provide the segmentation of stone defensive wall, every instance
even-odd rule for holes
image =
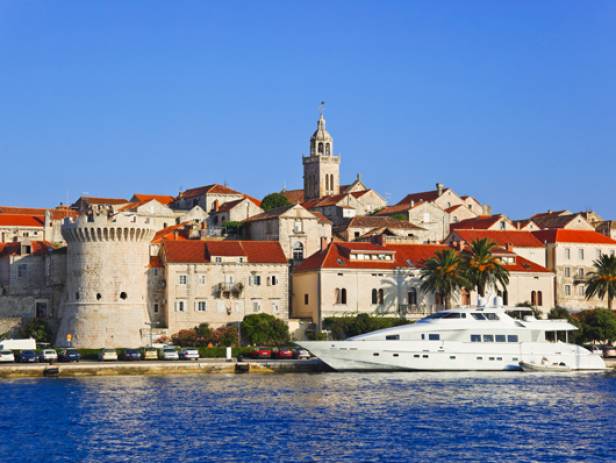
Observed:
[[[156,230],[147,222],[147,218],[139,217],[133,214],[120,214],[110,215],[104,214],[82,215],[75,219],[66,219],[62,226],[62,234],[67,243],[67,274],[65,302],[61,312],[61,324],[56,341],[57,345],[92,348],[105,347],[137,347],[142,345],[143,333],[148,330],[147,293],[147,271],[149,260],[149,244]]]

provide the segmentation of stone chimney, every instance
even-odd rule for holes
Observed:
[[[441,196],[443,194],[444,190],[444,185],[441,183],[436,183],[436,189],[438,196]]]

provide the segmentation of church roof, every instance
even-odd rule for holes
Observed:
[[[317,128],[311,137],[311,141],[332,141],[333,139],[330,133],[326,129],[326,122],[324,117],[321,112],[318,122],[317,120]]]

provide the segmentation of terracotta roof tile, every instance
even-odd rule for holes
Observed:
[[[344,226],[346,228],[358,227],[361,228],[378,228],[383,227],[401,229],[417,229],[422,230],[422,228],[410,222],[393,218],[386,216],[357,216],[348,220]]]
[[[285,196],[290,203],[300,203],[304,202],[304,190],[302,189],[298,189],[294,190],[285,190],[281,191],[281,194]]]
[[[547,229],[545,230],[539,230],[531,232],[536,238],[542,242],[553,243],[578,243],[601,244],[605,244],[616,245],[616,241],[604,235],[594,231],[588,230],[558,229]]]
[[[54,250],[52,244],[46,241],[30,241],[31,251],[30,255],[39,256],[43,255],[48,254]],[[8,243],[0,243],[0,257],[12,255],[21,255],[22,243],[20,242],[10,242]]]
[[[160,204],[167,205],[174,201],[174,197],[169,195],[144,194],[135,193],[131,199],[131,201],[135,202],[144,203],[153,199],[157,200]]]
[[[33,227],[40,228],[44,227],[44,216],[35,215],[17,214],[6,214],[2,213],[4,214],[0,214],[0,226],[7,227]]]
[[[486,216],[484,215],[473,218],[466,219],[450,225],[450,229],[454,230],[459,229],[487,229],[493,226],[501,220],[506,217],[501,214],[494,215]]]
[[[510,244],[515,247],[536,247],[540,248],[544,247],[543,242],[538,239],[532,232],[515,230],[497,230],[457,229],[452,231],[451,236],[455,237],[460,240],[463,240],[469,243],[480,239],[487,238],[499,245],[504,246]]]
[[[180,192],[179,198],[186,199],[197,197],[207,193],[208,194],[218,194],[239,195],[243,194],[224,185],[216,184],[212,184],[199,187],[188,189],[181,193]]]
[[[248,263],[261,263],[286,264],[287,262],[279,242],[275,241],[237,241],[233,240],[213,241],[202,241],[198,240],[180,241],[169,241],[165,240],[163,244],[165,260],[170,263],[210,263],[212,257],[228,257],[232,256],[245,257]]]
[[[396,204],[408,204],[412,202],[412,201],[416,202],[421,201],[427,202],[431,202],[439,198],[438,190],[432,190],[434,191],[429,191],[409,194]],[[443,193],[450,190],[448,188],[444,188]]]

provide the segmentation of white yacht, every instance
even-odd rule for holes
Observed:
[[[414,323],[380,330],[349,338],[343,341],[302,341],[298,343],[335,370],[372,370],[376,371],[393,370],[480,371],[521,370],[520,362],[535,364],[546,363],[557,364],[568,370],[596,370],[605,369],[604,361],[600,356],[580,346],[560,341],[552,342],[547,339],[558,339],[558,333],[568,341],[568,332],[578,329],[566,320],[537,320],[529,310],[524,316],[524,309],[516,307],[502,307],[497,299],[494,307],[463,307],[437,312]],[[514,316],[522,314],[520,320]]]

